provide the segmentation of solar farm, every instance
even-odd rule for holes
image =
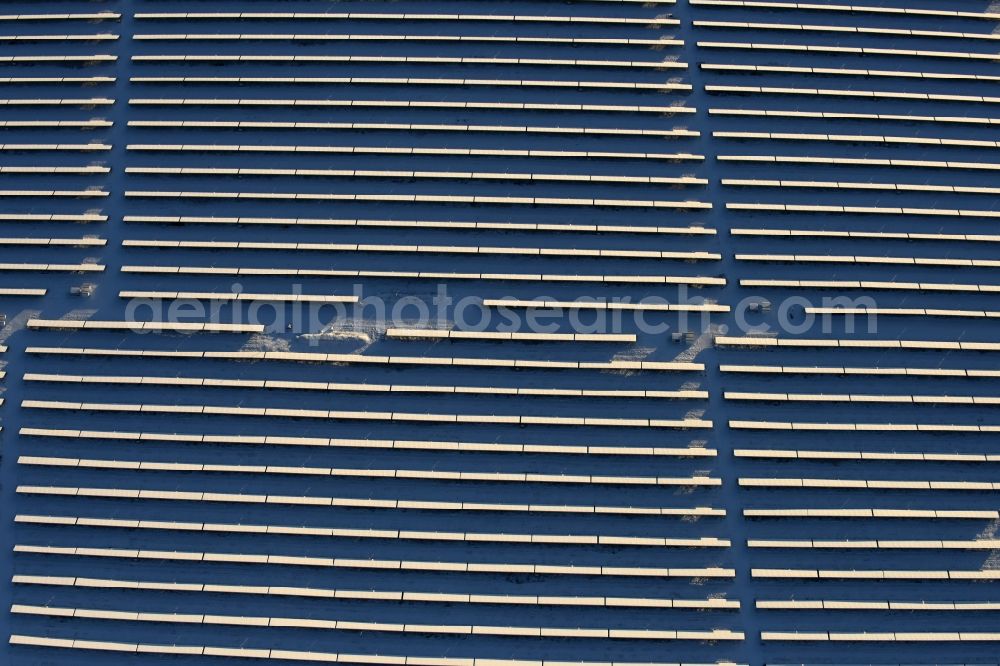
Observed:
[[[1000,664],[1000,1],[858,0],[863,5],[754,0],[34,0],[0,4],[0,565],[2,665],[334,663],[385,666],[882,666]]]

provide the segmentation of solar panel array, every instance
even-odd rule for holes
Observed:
[[[2,473],[5,664],[219,663],[220,659],[460,666],[564,666],[700,664],[996,664],[1000,607],[998,245],[1000,146],[1000,7],[985,0],[873,0],[863,5],[750,0],[415,1],[56,0],[6,3],[0,16],[0,249]]]

